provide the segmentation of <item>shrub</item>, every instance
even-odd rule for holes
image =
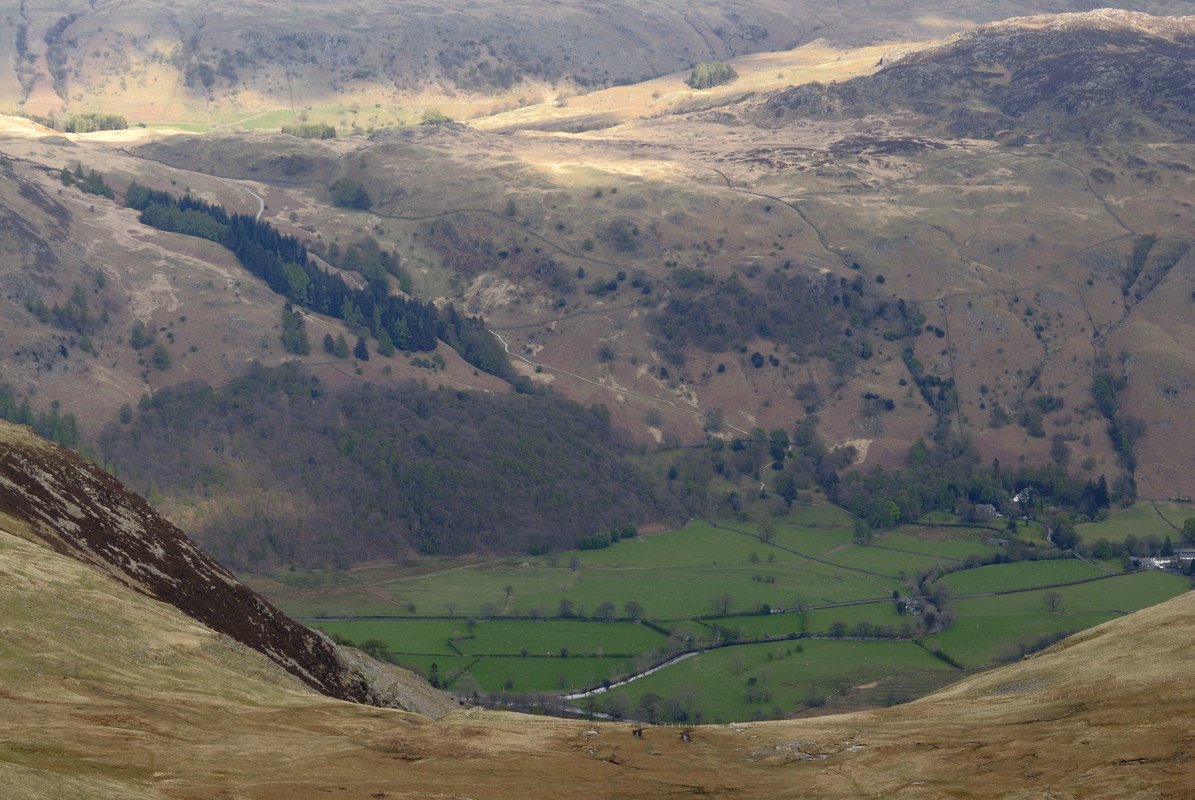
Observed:
[[[346,178],[342,178],[334,183],[331,188],[333,204],[339,207],[361,210],[365,210],[371,207],[372,201],[364,186],[358,181]]]
[[[693,69],[687,84],[695,89],[704,89],[729,83],[737,79],[738,75],[731,65],[719,61],[708,61],[697,64]]]
[[[335,139],[337,135],[336,131],[334,127],[325,123],[299,123],[301,124],[285,125],[281,127],[281,133],[307,139]]]

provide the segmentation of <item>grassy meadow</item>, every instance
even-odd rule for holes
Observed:
[[[754,644],[710,650],[613,691],[627,693],[633,707],[647,694],[690,701],[701,714],[692,721],[723,722],[772,718],[802,707],[818,706],[830,699],[838,699],[883,678],[899,674],[911,680],[929,674],[936,675],[938,684],[958,679],[962,674],[914,643],[909,641],[873,642],[835,640],[804,640],[778,643]]]
[[[1002,552],[987,526],[968,527],[948,519],[891,532],[868,543],[855,542],[851,518],[841,510],[819,507],[801,511],[772,531],[751,523],[694,521],[682,529],[626,539],[604,549],[511,558],[425,561],[335,571],[292,571],[252,582],[293,616],[358,645],[365,643],[437,679],[445,688],[473,693],[569,693],[607,686],[686,652],[698,654],[579,702],[598,711],[677,721],[731,721],[791,716],[825,704],[843,708],[907,701],[979,669],[1020,657],[1073,630],[1086,628],[1178,595],[1189,588],[1188,578],[1156,571],[1125,573],[1117,562],[1089,564],[1074,558],[967,566],[992,561]],[[914,594],[919,577],[937,573],[950,625],[938,634],[918,633],[919,616],[899,609],[896,598]],[[1115,518],[1083,527],[1084,539],[1115,535]],[[1157,512],[1133,509],[1124,517],[1134,528],[1161,521]],[[1037,529],[1025,525],[1021,533],[1029,543],[1040,539]]]

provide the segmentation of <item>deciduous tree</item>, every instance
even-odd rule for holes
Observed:
[[[1048,591],[1043,595],[1042,600],[1050,613],[1059,613],[1063,608],[1062,602],[1063,600],[1063,595],[1056,591]]]

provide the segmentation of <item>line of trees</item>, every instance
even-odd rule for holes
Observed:
[[[87,133],[110,130],[124,130],[129,127],[126,118],[120,115],[97,112],[85,112],[70,115],[61,119],[28,114],[28,118],[40,124],[58,131],[68,133]]]
[[[326,123],[298,123],[281,126],[281,133],[307,139],[316,139],[320,140],[333,139],[337,137],[336,128]]]
[[[375,339],[388,339],[399,351],[434,351],[440,339],[456,349],[467,362],[482,370],[508,379],[514,374],[498,341],[485,330],[483,319],[460,315],[451,304],[444,308],[392,293],[384,273],[368,274],[366,289],[353,289],[338,275],[324,271],[308,258],[306,247],[294,237],[281,234],[268,223],[246,214],[228,214],[222,207],[188,195],[177,197],[133,182],[126,191],[125,205],[141,212],[140,221],[156,228],[215,241],[231,250],[246,269],[292,303],[347,322],[351,329],[366,331]]]
[[[584,536],[577,543],[577,550],[586,550],[605,549],[625,538],[635,538],[638,534],[638,527],[633,523],[628,523],[627,525],[607,531],[602,531]]]
[[[1114,488],[1122,503],[1128,505],[1136,497],[1135,470],[1137,463],[1135,444],[1145,433],[1147,429],[1145,421],[1139,417],[1124,413],[1120,406],[1119,394],[1127,385],[1127,380],[1122,376],[1117,376],[1108,370],[1101,370],[1093,376],[1091,389],[1095,406],[1108,422],[1108,434],[1120,464],[1124,470],[1115,483]]]
[[[77,418],[71,413],[61,413],[58,400],[53,400],[49,411],[34,410],[27,395],[18,402],[11,387],[6,384],[0,384],[0,418],[16,424],[29,426],[38,434],[63,446],[77,450],[82,448],[83,442],[80,436]]]

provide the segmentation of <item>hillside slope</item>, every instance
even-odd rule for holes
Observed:
[[[726,4],[712,0],[690,3],[656,0],[640,3],[481,3],[456,0],[430,6],[360,0],[330,8],[307,2],[174,3],[168,9],[149,2],[99,4],[26,1],[3,19],[4,68],[0,70],[0,95],[7,105],[40,115],[102,109],[140,119],[172,119],[283,108],[297,113],[311,106],[389,104],[420,96],[445,98],[458,94],[503,96],[507,103],[569,89],[632,82],[686,69],[698,61],[790,48],[820,37],[851,45],[944,35],[967,25],[1028,13],[1087,10],[1091,5],[1080,0],[965,2],[875,4],[861,0],[832,4],[770,0]],[[1174,1],[1131,4],[1156,13],[1180,13],[1185,4]]]
[[[332,698],[385,706],[396,699],[370,684],[360,673],[348,667],[330,641],[291,620],[237,580],[138,497],[110,476],[69,450],[53,446],[23,428],[0,422],[0,516],[9,532],[46,545],[58,553],[75,559],[131,589],[174,608],[206,627],[260,653],[311,688]]]
[[[1195,18],[1166,18],[1106,9],[1086,14],[1050,15],[1006,20],[963,32],[942,44],[895,58],[875,75],[830,86],[800,86],[777,95],[766,103],[766,116],[857,118],[876,113],[917,113],[934,119],[939,133],[952,137],[993,138],[1010,143],[1018,134],[1035,142],[1069,139],[1100,144],[1119,140],[1189,141],[1195,131],[1195,69],[1192,65]]]
[[[0,526],[0,777],[7,798],[63,796],[142,798],[240,797],[258,800],[323,794],[346,798],[460,796],[495,800],[557,793],[565,775],[573,790],[591,798],[711,796],[854,798],[869,796],[905,798],[1178,798],[1195,791],[1195,703],[1189,677],[1195,650],[1195,593],[1085,632],[1025,661],[973,678],[905,707],[813,720],[679,729],[556,720],[470,710],[435,721],[404,712],[345,703],[319,696],[270,661],[87,564],[52,549],[31,532],[46,524],[32,509],[9,509]],[[70,458],[43,448],[47,458],[21,482],[53,489],[56,474],[73,469]],[[128,515],[93,493],[91,522],[100,527],[128,527]]]
[[[1066,468],[1078,486],[1104,475],[1118,500],[1188,496],[1193,466],[1166,432],[1195,426],[1195,332],[1187,322],[1195,279],[1191,230],[1195,193],[1187,20],[1101,11],[996,23],[904,57],[851,54],[815,46],[782,68],[765,57],[740,60],[741,82],[701,93],[684,87],[682,74],[512,111],[476,123],[409,126],[315,142],[277,133],[166,134],[150,130],[54,137],[24,121],[10,122],[0,193],[10,224],[0,228],[3,362],[15,395],[45,412],[55,399],[91,434],[184,381],[224,386],[256,359],[271,367],[290,357],[278,336],[283,301],[213,242],[149,229],[119,199],[129,179],[259,216],[359,285],[385,258],[396,289],[485,318],[527,386],[551,388],[586,408],[601,408],[640,445],[679,459],[678,446],[784,432],[808,421],[828,446],[856,456],[850,467],[901,469],[919,439],[971,441],[982,463]],[[324,353],[319,340],[363,330],[319,313],[303,314],[314,348],[303,360],[333,391],[355,382],[427,381],[429,388],[507,392],[511,385],[467,365],[449,348],[363,360]],[[727,514],[727,498],[750,496],[758,517],[785,510],[760,492],[792,474],[746,456],[696,495],[690,514]],[[118,191],[113,201],[61,184],[62,166],[98,169]],[[372,202],[367,210],[334,206],[330,187],[341,179],[359,182]],[[201,507],[208,477],[184,474],[172,509]],[[1174,78],[1138,93],[1134,63]],[[154,465],[127,472],[148,494]],[[155,339],[134,348],[132,330],[140,323]],[[1118,391],[1096,403],[1096,379]],[[784,87],[799,60],[800,87]],[[993,499],[1006,502],[1029,480]]]

